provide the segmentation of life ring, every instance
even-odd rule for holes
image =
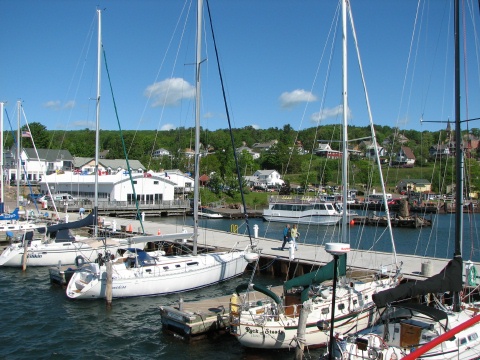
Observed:
[[[75,259],[75,264],[77,267],[78,268],[85,264],[86,263],[84,258],[82,257],[84,256],[78,255]]]
[[[470,286],[476,286],[477,284],[477,272],[476,267],[472,265],[469,269],[467,279],[469,287]]]

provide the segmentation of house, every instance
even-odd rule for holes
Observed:
[[[365,157],[369,159],[374,159],[375,157],[375,148],[373,144],[367,144],[370,142],[365,142],[366,147],[365,148]],[[387,155],[387,151],[386,148],[381,146],[377,144],[377,149],[379,157],[385,156]]]
[[[429,155],[432,157],[450,156],[451,155],[450,150],[450,146],[447,144],[436,144],[438,145],[434,145],[429,148]]]
[[[40,180],[44,174],[49,174],[61,171],[73,170],[73,157],[68,150],[50,149],[41,149],[25,148],[21,149],[20,156],[22,167],[20,173],[20,177],[17,176],[17,171],[18,163],[16,159],[16,149],[13,148],[4,152],[4,173],[7,179],[14,182],[18,177],[22,183],[28,181],[34,184]]]
[[[102,150],[104,151],[100,151],[98,155],[99,157],[99,159],[106,159],[108,157],[109,151],[110,150]]]
[[[246,146],[242,146],[236,149],[236,152],[238,155],[242,154],[243,151],[245,151],[251,155],[254,160],[260,158],[260,153],[256,152],[255,152],[250,148]]]
[[[342,156],[342,152],[335,150],[332,149],[329,144],[325,144],[319,143],[319,144],[316,150],[315,149],[315,154],[318,156],[328,158],[341,158]]]
[[[253,174],[257,179],[257,183],[266,185],[267,186],[271,185],[272,186],[281,186],[284,184],[284,180],[281,179],[281,175],[275,170],[258,170]]]
[[[295,148],[296,154],[301,155],[305,155],[309,153],[309,151],[305,149],[303,143],[299,140],[297,140],[294,147],[289,147],[290,153],[294,153],[293,152]]]
[[[394,166],[413,167],[415,163],[416,159],[415,156],[410,148],[405,146],[402,146],[396,155],[396,156],[392,161],[392,166]]]
[[[403,192],[401,191],[409,192],[407,191],[422,192],[431,192],[431,182],[425,179],[402,179],[397,185],[396,187],[398,192]]]
[[[162,148],[155,150],[152,155],[153,158],[159,158],[165,156],[171,156],[171,155],[170,151],[163,148]]]
[[[271,141],[263,143],[256,143],[252,145],[252,149],[257,152],[262,152],[270,150],[270,148],[278,143],[278,140],[271,140]]]
[[[124,172],[127,168],[127,164],[126,160],[122,159],[99,159],[98,167],[99,175],[113,174],[119,172],[119,171]],[[86,175],[90,174],[94,174],[95,168],[95,159],[90,157],[75,157],[73,160],[73,171],[76,173],[80,173]],[[130,168],[134,172],[142,173],[146,170],[144,166],[137,160],[129,160],[128,164]]]

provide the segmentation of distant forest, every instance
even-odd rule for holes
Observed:
[[[277,170],[282,176],[295,175],[298,182],[308,184],[324,184],[337,181],[338,161],[328,161],[312,155],[320,142],[329,142],[333,149],[340,149],[341,127],[333,125],[320,126],[298,131],[286,124],[283,128],[256,129],[250,126],[232,130],[235,148],[246,146],[252,148],[254,144],[278,140],[277,144],[255,161],[247,151],[238,155],[239,168],[242,175],[251,175],[258,169]],[[126,157],[138,160],[148,169],[158,171],[164,169],[176,169],[193,172],[193,159],[185,155],[185,149],[194,149],[194,128],[180,127],[174,130],[162,131],[148,130],[136,131],[130,130],[124,131],[100,130],[100,151],[109,150],[107,158],[116,159]],[[67,149],[74,157],[95,157],[95,131],[89,129],[69,131],[57,131],[47,130],[45,126],[39,123],[31,123],[29,127],[33,139],[27,137],[22,138],[22,147],[33,147],[32,140],[37,148],[48,149]],[[213,131],[202,129],[200,139],[202,152],[208,152],[208,156],[201,157],[200,170],[202,174],[216,174],[224,183],[228,183],[236,177],[236,169],[229,129],[221,129]],[[431,168],[435,161],[429,157],[429,147],[446,142],[448,134],[445,130],[436,132],[409,130],[400,130],[387,126],[375,126],[377,143],[381,145],[388,138],[391,144],[384,146],[389,154],[397,152],[402,145],[394,142],[395,134],[401,134],[409,140],[403,145],[411,148],[416,158],[415,167]],[[357,162],[352,176],[357,176],[353,183],[368,183],[368,171],[362,174],[362,167],[367,166],[364,159],[351,159]],[[370,127],[363,127],[349,126],[348,131],[349,140],[370,137]],[[161,148],[170,151],[170,156],[155,158],[151,156],[154,151]],[[14,141],[11,133],[5,133],[5,148],[12,147]],[[427,173],[425,179],[445,178],[451,175]],[[468,132],[474,136],[480,137],[480,129],[474,128]],[[296,150],[299,143],[309,154],[301,154]],[[350,144],[351,149],[359,146],[360,141]],[[475,152],[471,153],[475,159],[480,155]],[[445,171],[439,166],[435,171]],[[471,179],[478,181],[478,176]],[[478,166],[471,162],[473,167]]]

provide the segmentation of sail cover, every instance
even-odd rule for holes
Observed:
[[[93,209],[88,216],[82,219],[72,222],[55,224],[47,227],[47,234],[49,234],[50,238],[55,238],[59,241],[74,241],[74,238],[68,235],[68,231],[71,229],[76,229],[84,227],[91,226],[95,225],[96,217],[96,209]]]
[[[373,295],[373,300],[377,307],[384,307],[385,305],[399,300],[432,293],[457,292],[462,290],[462,257],[456,257],[448,263],[446,267],[439,273],[425,280],[412,282],[401,284],[391,289],[383,291]]]

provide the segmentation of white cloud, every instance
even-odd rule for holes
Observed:
[[[303,102],[312,102],[317,100],[316,96],[310,92],[302,89],[298,89],[291,92],[285,92],[281,94],[279,99],[282,108],[290,108],[295,106]]]
[[[165,106],[176,106],[184,99],[194,98],[195,94],[195,87],[183,79],[181,78],[171,78],[153,84],[147,87],[144,93],[145,96],[152,99],[152,107]]]
[[[343,115],[343,105],[339,105],[333,108],[326,108],[319,112],[311,114],[311,121],[318,124],[319,123],[328,119],[332,118],[336,118],[339,116]],[[346,117],[351,118],[351,113],[349,109]]]
[[[73,100],[69,100],[71,101],[67,101],[64,105],[63,108],[68,109],[73,109],[75,106],[75,101]]]
[[[257,130],[260,129],[260,126],[256,124],[252,124],[251,126],[255,129]]]
[[[46,108],[47,108],[55,110],[58,110],[60,107],[61,102],[58,100],[50,100],[52,101],[48,101],[42,105]]]
[[[76,101],[72,100],[67,101],[62,107],[61,101],[57,100],[50,100],[52,101],[47,101],[47,102],[43,104],[43,107],[51,109],[57,111],[55,110],[66,109],[71,109],[75,107],[75,102]]]
[[[161,126],[160,131],[166,131],[176,129],[176,128],[177,127],[172,124],[163,124],[165,125]]]

